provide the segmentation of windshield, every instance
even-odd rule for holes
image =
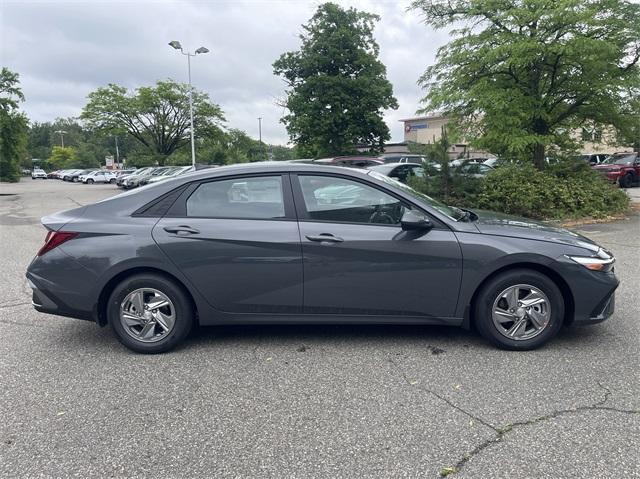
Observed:
[[[619,156],[611,156],[606,159],[601,163],[605,164],[629,165],[632,164],[636,157],[636,155],[630,154],[631,155]]]
[[[464,219],[466,215],[464,211],[459,209],[448,206],[443,203],[415,190],[407,185],[400,182],[389,177],[372,170],[369,170],[369,174],[373,177],[397,188],[432,207],[448,217],[457,221]]]

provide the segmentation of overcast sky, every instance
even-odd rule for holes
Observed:
[[[284,96],[284,82],[274,75],[271,66],[282,52],[299,49],[300,25],[307,22],[320,2],[303,0],[203,1],[180,2],[158,1],[60,1],[0,0],[0,63],[19,73],[26,100],[22,107],[33,121],[51,121],[58,117],[78,117],[89,92],[108,83],[117,83],[131,88],[152,84],[160,78],[187,82],[186,58],[166,44],[171,40],[179,40],[185,48],[193,50],[202,45],[210,49],[211,53],[196,57],[192,62],[193,85],[207,92],[214,101],[222,106],[230,127],[242,129],[252,136],[258,137],[257,117],[263,117],[263,141],[284,145],[288,140],[285,128],[279,121],[284,111],[274,103]],[[416,82],[426,67],[433,62],[437,48],[447,41],[447,31],[435,32],[423,24],[417,11],[407,12],[408,1],[345,0],[338,3],[378,14],[381,18],[374,33],[380,47],[380,54],[400,106],[398,110],[384,113],[394,141],[403,141],[403,131],[399,119],[414,116],[422,93]]]

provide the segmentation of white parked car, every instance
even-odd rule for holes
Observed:
[[[85,184],[102,183],[116,183],[117,176],[113,172],[104,170],[99,170],[97,171],[93,171],[85,175],[80,176],[80,181]]]
[[[47,175],[45,171],[41,169],[35,169],[31,172],[31,176],[33,180],[38,179],[47,179]]]
[[[191,166],[182,166],[184,167],[179,167],[169,171],[164,174],[149,178],[146,184],[151,184],[163,181],[183,174],[191,171],[195,171],[195,167]]]

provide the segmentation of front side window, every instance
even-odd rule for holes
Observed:
[[[187,200],[186,205],[187,216],[194,217],[271,219],[285,218],[285,211],[282,184],[282,178],[278,176],[267,176],[263,177],[243,178],[215,181],[201,184]]]
[[[356,181],[335,177],[311,175],[299,175],[299,180],[309,220],[373,224],[399,224],[403,214],[408,208],[398,199],[377,189]]]

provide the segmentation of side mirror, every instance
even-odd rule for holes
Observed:
[[[403,230],[410,230],[414,231],[419,230],[427,230],[432,229],[433,225],[427,216],[420,212],[415,210],[407,210],[403,215],[401,219],[401,225]]]

